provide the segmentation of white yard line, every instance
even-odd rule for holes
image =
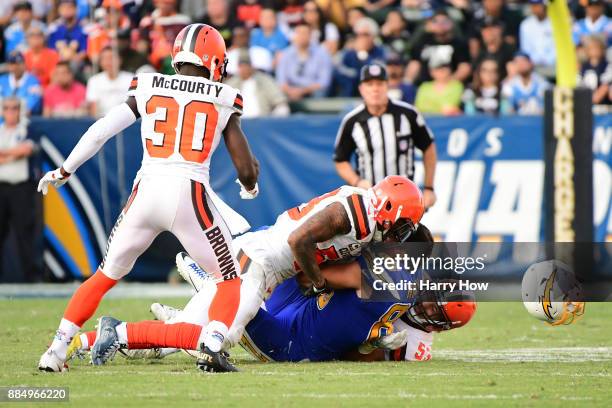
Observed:
[[[440,349],[434,351],[433,356],[436,360],[450,360],[468,362],[580,362],[591,362],[612,361],[612,347],[559,347],[557,348],[521,348],[499,349],[467,350],[458,350]]]

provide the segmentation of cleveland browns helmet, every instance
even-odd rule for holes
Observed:
[[[182,29],[176,37],[172,50],[172,66],[178,74],[178,66],[183,63],[188,63],[207,68],[210,73],[210,80],[219,82],[226,76],[227,57],[225,41],[219,32],[214,28],[206,24],[190,24]]]
[[[405,242],[415,230],[423,215],[424,211],[424,206],[422,194],[420,190],[412,181],[405,177],[401,176],[387,176],[372,188],[374,195],[375,219],[382,234],[382,240],[384,241],[390,238],[398,242]]]
[[[418,300],[409,310],[406,315],[410,324],[418,328],[427,332],[449,330],[461,327],[468,323],[476,312],[477,306],[474,293],[470,291],[452,290],[454,291],[436,290],[430,290],[419,294]]]

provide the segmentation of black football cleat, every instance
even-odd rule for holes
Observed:
[[[228,361],[226,353],[220,352],[214,352],[202,343],[200,347],[200,351],[196,365],[202,371],[211,373],[224,372],[238,372],[238,369]]]

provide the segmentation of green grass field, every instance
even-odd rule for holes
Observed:
[[[436,336],[432,361],[417,363],[258,363],[241,349],[234,350],[233,356],[242,372],[234,374],[204,374],[197,371],[193,360],[181,353],[158,361],[128,361],[118,356],[107,366],[94,368],[84,361],[71,362],[70,372],[59,374],[41,373],[36,368],[38,359],[50,340],[67,300],[61,299],[40,299],[36,300],[0,300],[2,323],[0,331],[0,386],[69,386],[71,405],[92,407],[209,406],[234,406],[244,408],[254,406],[442,406],[452,405],[487,406],[612,406],[612,304],[588,304],[584,318],[572,326],[550,327],[530,317],[519,303],[481,303],[473,321],[464,328]],[[100,308],[100,312],[128,320],[151,319],[148,310],[150,300],[105,300]],[[183,300],[165,301],[180,307]],[[86,328],[93,328],[93,319]],[[47,407],[54,404],[38,404]]]

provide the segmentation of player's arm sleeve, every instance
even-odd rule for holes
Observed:
[[[413,130],[412,136],[415,144],[421,151],[424,151],[433,143],[434,139],[433,133],[427,125],[424,118],[422,114],[418,112],[413,112],[410,116],[411,125]]]
[[[140,118],[140,114],[138,110],[136,99],[139,80],[137,75],[132,78],[129,86],[127,94],[127,101],[126,101],[128,105],[132,110],[137,119]]]
[[[352,155],[356,148],[355,142],[352,136],[352,126],[359,126],[355,122],[349,121],[345,118],[342,122],[339,129],[336,137],[334,154],[333,159],[335,162],[339,162],[350,161]]]
[[[373,226],[371,220],[368,216],[367,207],[363,196],[358,194],[352,194],[341,201],[348,216],[352,228],[354,228],[357,241],[358,240],[365,240],[370,235],[373,230]]]
[[[64,163],[63,167],[68,173],[72,173],[78,169],[82,164],[96,154],[106,141],[132,124],[137,120],[136,116],[126,102],[111,109],[105,116],[94,123],[81,138]]]
[[[427,361],[431,359],[431,355],[433,342],[433,338],[434,334],[423,331],[410,326],[402,321],[399,320],[394,323],[394,330],[407,330],[409,334],[405,349],[403,347],[399,349],[390,351],[389,354],[391,360],[420,361]]]
[[[138,88],[139,79],[137,75],[135,75],[132,79],[129,86],[127,94],[128,97],[136,97],[136,93]]]
[[[239,91],[238,93],[237,91],[235,98],[234,98],[232,107],[233,113],[235,113],[239,115],[242,115],[243,111],[243,98]]]

